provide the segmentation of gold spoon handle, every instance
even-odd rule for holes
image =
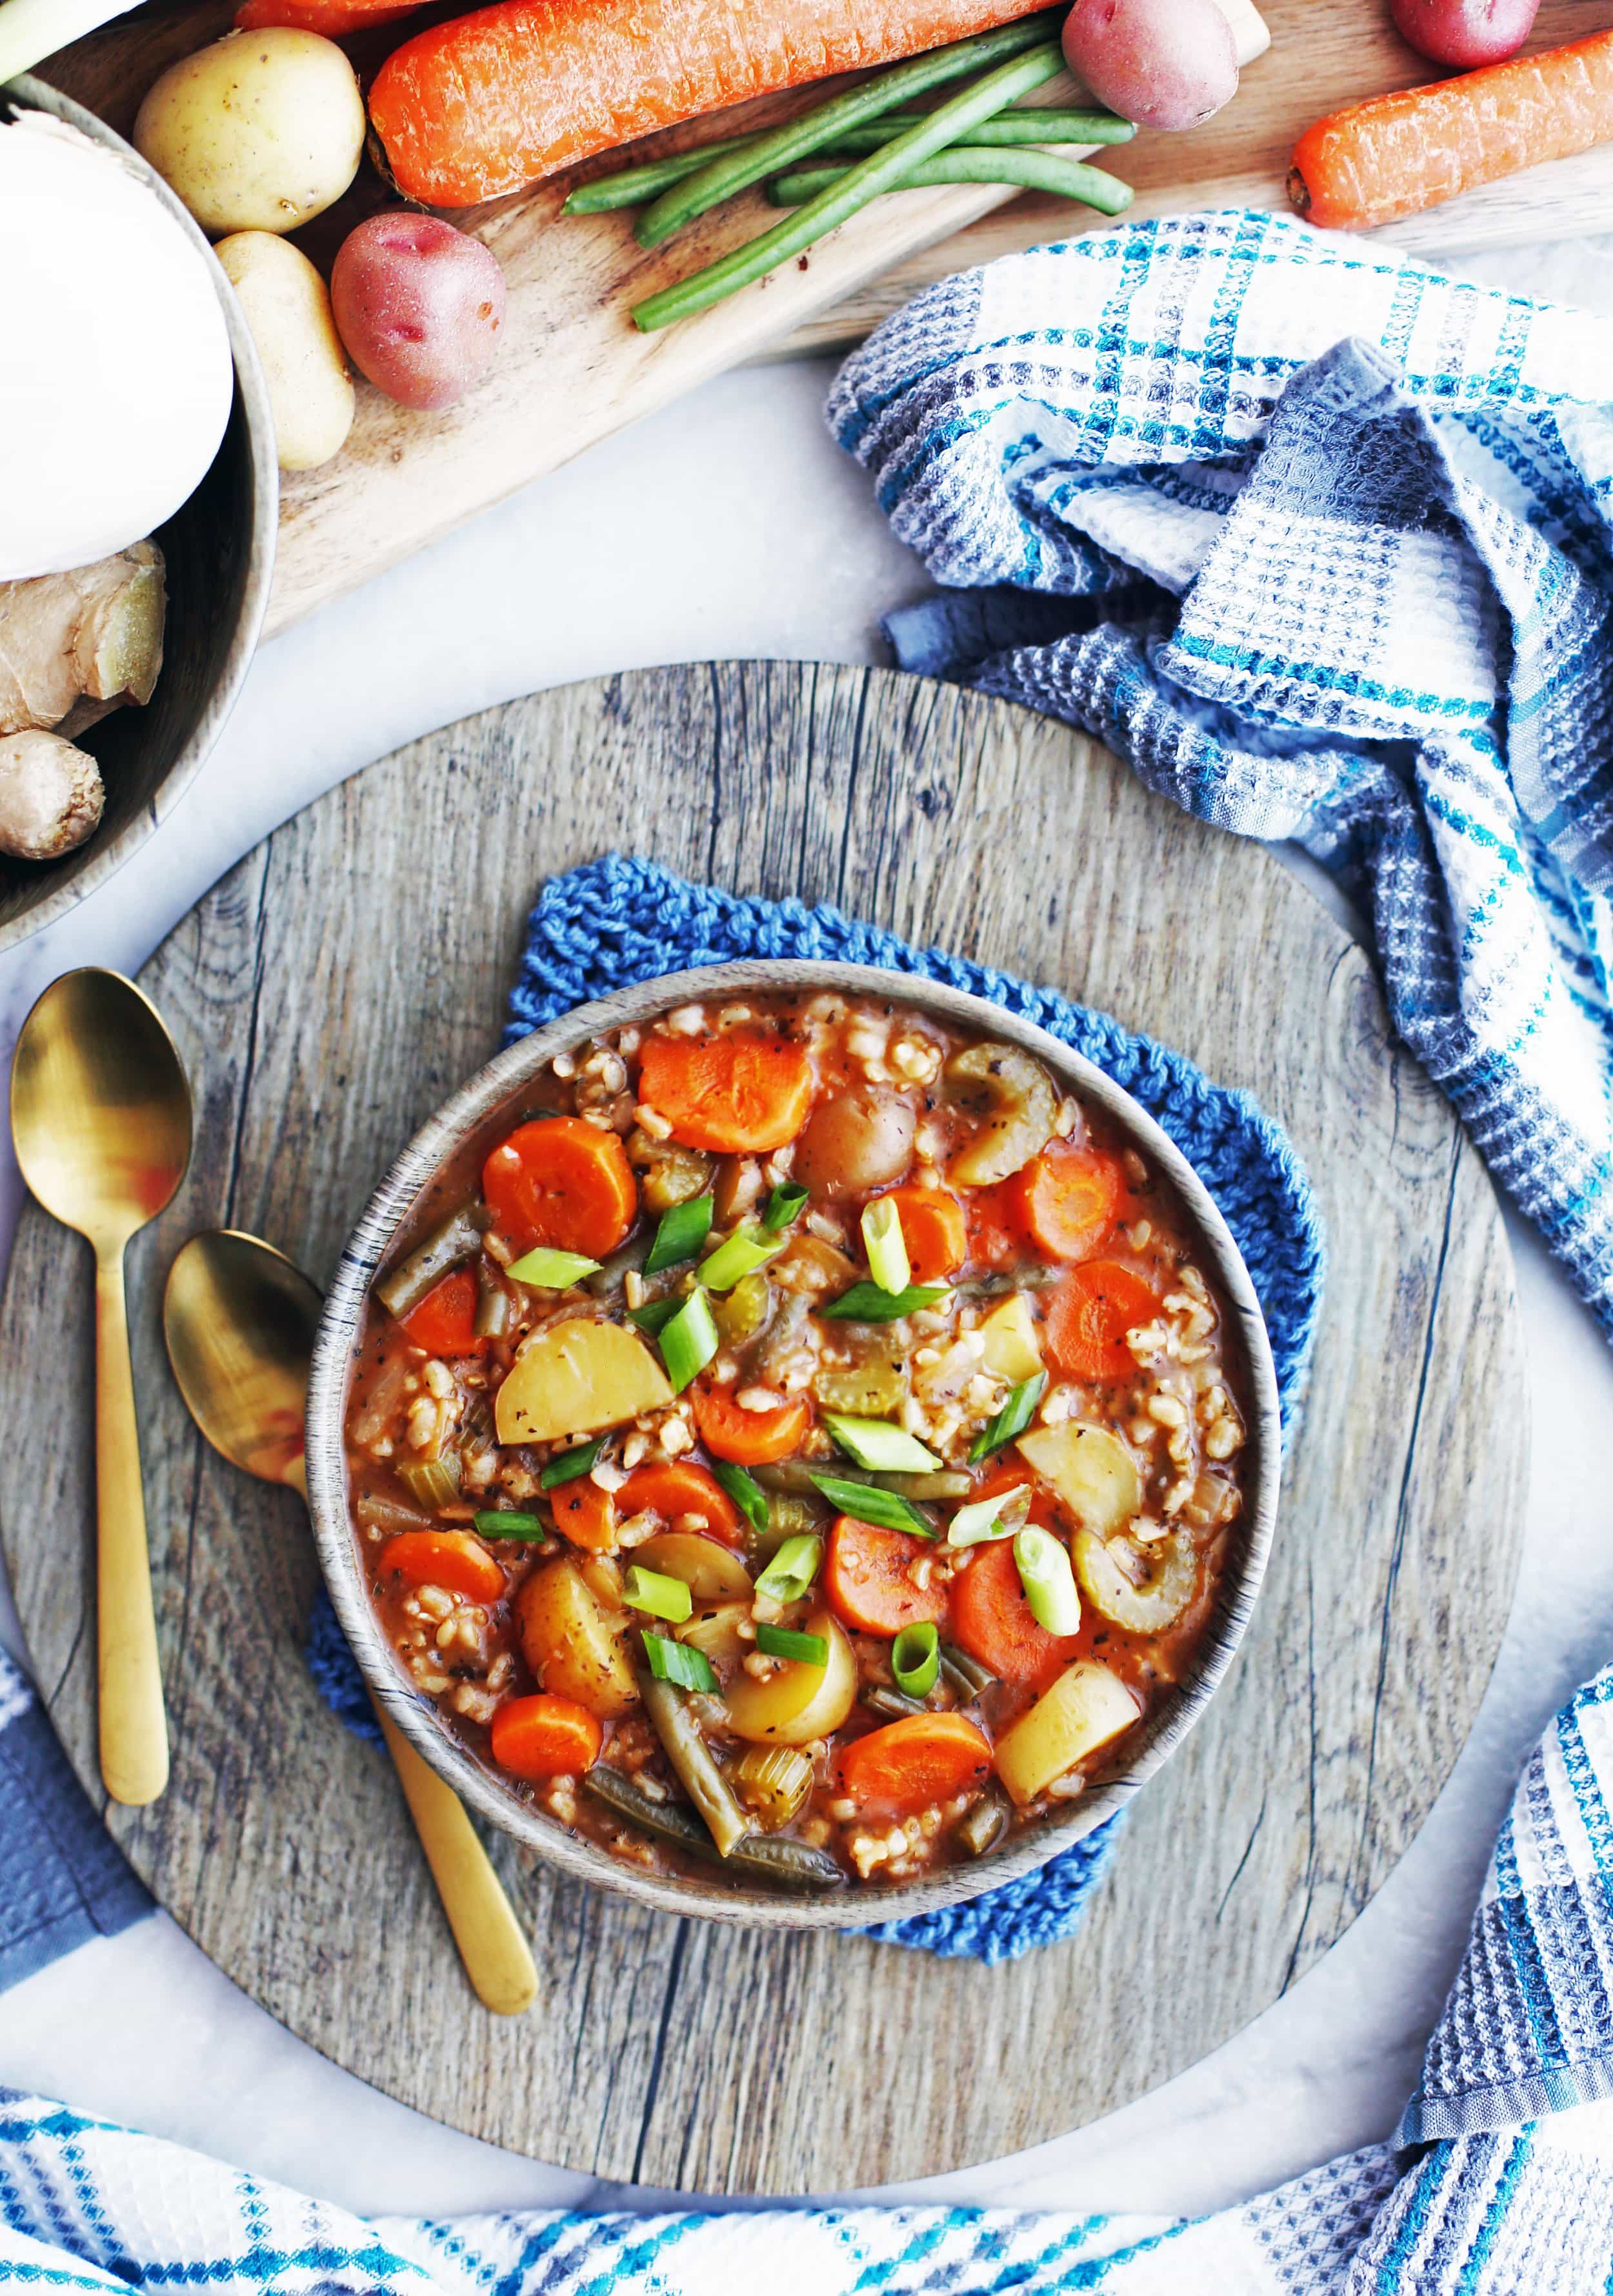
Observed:
[[[142,1806],[158,1800],[168,1784],[169,1765],[168,1735],[156,1633],[124,1291],[122,1244],[96,1247],[96,1456],[98,1529],[97,1601],[100,1759],[103,1779],[111,1798],[125,1805]]]
[[[500,2015],[518,2015],[531,2006],[537,1990],[537,1973],[531,1953],[484,1849],[455,1792],[432,1770],[373,1699],[374,1708],[473,1988],[488,2009]]]

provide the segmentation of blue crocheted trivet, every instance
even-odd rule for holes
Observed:
[[[697,965],[760,956],[862,963],[949,983],[1027,1017],[1089,1058],[1134,1095],[1184,1152],[1210,1188],[1239,1246],[1263,1307],[1275,1358],[1284,1431],[1291,1428],[1308,1367],[1325,1276],[1325,1250],[1318,1208],[1291,1143],[1247,1094],[1213,1086],[1186,1058],[1058,995],[934,950],[921,950],[830,908],[746,898],[688,882],[651,861],[611,856],[549,881],[534,907],[504,1040],[511,1044],[580,1004],[638,982]],[[1115,1817],[1032,1874],[948,1911],[869,1927],[862,1935],[992,1964],[1070,1935],[1114,1849],[1123,1817]],[[333,1613],[321,1596],[306,1652],[317,1687],[339,1718],[363,1735],[376,1738],[366,1694]]]

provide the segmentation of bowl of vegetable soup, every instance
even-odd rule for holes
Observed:
[[[761,961],[676,974],[577,1010],[498,1057],[420,1131],[380,1185],[348,1243],[325,1308],[309,1391],[308,1478],[318,1551],[337,1611],[366,1676],[402,1731],[472,1808],[568,1873],[666,1910],[771,1926],[843,1925],[936,1910],[1031,1872],[1121,1808],[1181,1742],[1222,1679],[1250,1617],[1272,1539],[1280,1459],[1275,1374],[1260,1307],[1238,1250],[1204,1183],[1144,1110],[1095,1067],[1033,1025],[964,992],[863,967]]]

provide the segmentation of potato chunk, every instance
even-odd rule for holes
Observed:
[[[631,1562],[688,1585],[695,1603],[750,1602],[753,1590],[751,1577],[739,1555],[715,1539],[695,1533],[669,1531],[654,1536],[633,1551]]]
[[[979,1327],[985,1344],[985,1367],[998,1377],[1017,1383],[1033,1376],[1042,1366],[1042,1358],[1028,1302],[1024,1293],[1016,1293],[987,1316]]]
[[[541,1442],[618,1425],[672,1402],[672,1390],[662,1371],[638,1334],[621,1326],[584,1318],[570,1318],[534,1332],[523,1345],[496,1398],[496,1431],[501,1446]]]
[[[613,1620],[571,1560],[562,1558],[541,1568],[521,1589],[514,1606],[523,1655],[545,1690],[573,1700],[602,1720],[621,1715],[638,1701],[635,1679],[621,1639],[621,1622]]]
[[[1102,1535],[1122,1529],[1137,1516],[1141,1504],[1141,1485],[1137,1465],[1123,1443],[1107,1430],[1074,1420],[1052,1428],[1039,1428],[1018,1439],[1017,1448],[1029,1464],[1052,1486],[1082,1527]]]
[[[766,1744],[801,1745],[832,1734],[847,1718],[857,1693],[857,1666],[851,1644],[838,1623],[826,1610],[811,1617],[806,1628],[828,1643],[828,1660],[823,1669],[790,1660],[764,1681],[742,1672],[725,1693],[730,1727],[742,1738]]]
[[[994,1759],[999,1777],[1015,1802],[1023,1808],[1086,1758],[1131,1727],[1140,1718],[1140,1710],[1131,1693],[1109,1669],[1093,1660],[1076,1660],[1061,1674],[1041,1699],[998,1740]]]

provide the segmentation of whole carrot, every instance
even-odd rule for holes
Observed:
[[[728,0],[501,0],[418,33],[387,58],[370,91],[370,117],[399,192],[428,205],[459,208],[493,197],[649,132],[760,95],[937,48],[1044,9],[1049,0],[769,0],[769,4],[737,10]]]
[[[293,28],[336,38],[391,23],[416,11],[424,0],[243,0],[235,17],[235,29]]]
[[[1296,144],[1288,184],[1290,200],[1300,214],[1314,224],[1345,230],[1370,227],[1443,202],[1470,188],[1585,149],[1613,135],[1613,30],[1531,56],[1516,58],[1447,80],[1371,98],[1314,124]]]

